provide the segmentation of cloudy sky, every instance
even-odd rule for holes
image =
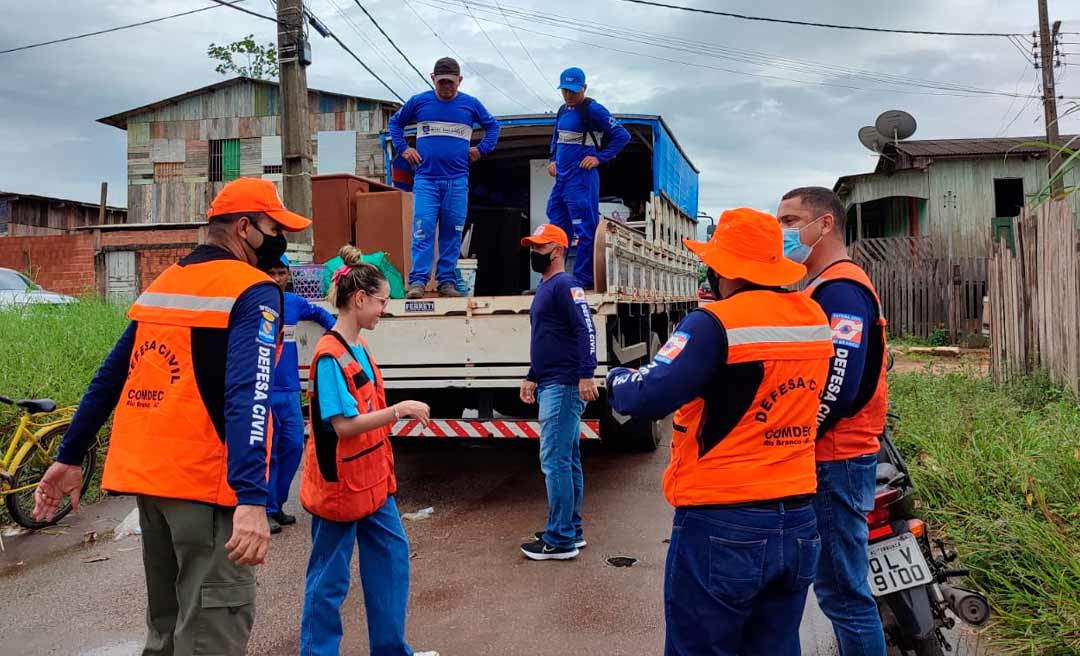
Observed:
[[[421,71],[427,72],[436,58],[452,53],[465,63],[464,90],[479,97],[495,114],[552,111],[560,101],[553,88],[560,69],[576,64],[587,71],[591,95],[615,112],[662,114],[701,173],[701,208],[711,214],[736,205],[774,210],[780,195],[791,187],[810,184],[832,186],[838,176],[871,170],[876,159],[857,142],[856,131],[886,109],[903,108],[918,118],[917,139],[1035,135],[1043,131],[1041,102],[1025,97],[1034,92],[1037,74],[1018,46],[1003,38],[926,36],[826,29],[737,20],[632,4],[618,0],[360,0]],[[95,120],[222,79],[205,54],[209,42],[225,43],[253,33],[260,43],[275,40],[274,24],[222,7],[146,26],[0,56],[0,189],[97,202],[101,180],[109,183],[111,204],[126,204],[125,133]],[[675,4],[797,20],[919,30],[1029,33],[1037,27],[1036,0],[774,1],[671,0]],[[0,50],[157,17],[210,5],[210,0],[39,0],[7,3],[0,27]],[[404,98],[421,90],[423,84],[351,0],[309,0],[307,5]],[[313,63],[308,72],[310,87],[388,99],[391,94],[334,43],[311,32]],[[1050,17],[1063,20],[1065,70],[1059,70],[1059,95],[1080,96],[1080,2],[1050,0]],[[1062,120],[1062,132],[1080,132],[1080,112]],[[241,6],[270,14],[270,0],[246,0]]]

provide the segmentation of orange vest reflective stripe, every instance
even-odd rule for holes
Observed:
[[[824,283],[837,280],[846,280],[860,285],[870,293],[877,307],[878,316],[868,335],[871,344],[879,345],[877,349],[870,349],[853,414],[842,418],[817,441],[817,461],[831,461],[844,460],[877,453],[880,447],[879,438],[884,431],[888,406],[886,322],[876,290],[866,273],[852,261],[841,261],[829,267],[810,283],[804,292],[809,296]]]
[[[833,351],[828,324],[819,306],[804,295],[766,290],[748,290],[704,307],[724,326],[728,343],[727,366],[761,364],[761,381],[749,405],[725,434],[707,436],[709,411],[720,412],[701,397],[683,406],[675,415],[671,461],[664,475],[664,495],[673,506],[726,505],[810,495],[816,491],[814,448],[818,399]]]
[[[339,436],[330,424],[321,420],[317,371],[319,359],[325,356],[334,358],[343,373],[349,392],[357,402],[361,414],[379,411],[387,407],[383,379],[375,361],[368,356],[376,379],[371,381],[342,337],[332,331],[325,334],[317,344],[311,366],[311,433],[306,445],[301,486],[301,503],[306,510],[324,519],[342,522],[355,521],[375,513],[397,489],[392,448],[389,440],[390,425],[355,435]],[[367,344],[361,338],[361,346],[367,351]]]
[[[237,499],[227,480],[227,452],[224,434],[220,434],[201,395],[192,353],[192,328],[227,329],[231,310],[237,298],[254,285],[272,282],[266,274],[241,261],[231,259],[168,267],[138,298],[127,314],[137,325],[128,376],[115,414],[101,487],[109,491],[197,501],[224,506],[236,506]],[[271,438],[270,399],[266,402],[265,430],[268,461]],[[266,358],[274,357],[274,348],[266,346]],[[269,314],[264,320],[273,323],[275,318]]]

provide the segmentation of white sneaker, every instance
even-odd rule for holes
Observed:
[[[414,652],[412,656],[440,656],[438,652],[434,651],[425,651],[421,652]]]

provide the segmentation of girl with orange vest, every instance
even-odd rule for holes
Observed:
[[[339,254],[346,263],[334,273],[328,300],[339,310],[335,326],[318,341],[311,367],[311,434],[306,446],[301,487],[301,503],[312,515],[312,552],[308,564],[301,632],[301,655],[306,656],[338,655],[343,632],[340,609],[351,585],[349,568],[355,542],[361,553],[359,564],[372,656],[413,656],[404,636],[409,578],[409,548],[394,498],[396,487],[393,455],[389,438],[391,424],[405,417],[415,419],[426,425],[429,419],[428,405],[411,400],[387,407],[383,379],[360,333],[376,327],[391,292],[385,276],[374,266],[362,263],[360,250],[346,245]],[[415,656],[438,656],[437,652],[417,652]]]

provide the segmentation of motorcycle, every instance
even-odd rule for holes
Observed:
[[[958,558],[955,552],[947,549],[943,540],[931,540],[926,523],[914,515],[914,487],[905,462],[889,436],[888,429],[882,437],[878,460],[874,509],[867,515],[869,530],[869,584],[877,602],[888,644],[900,650],[901,654],[919,656],[940,656],[954,649],[944,631],[955,627],[954,616],[973,626],[981,626],[990,618],[990,606],[985,597],[977,592],[951,585],[950,580],[967,575],[969,571],[949,565]],[[890,423],[899,418],[890,412]]]

